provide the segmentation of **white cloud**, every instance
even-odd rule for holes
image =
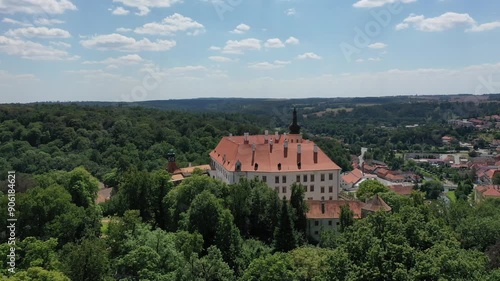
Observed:
[[[222,56],[210,56],[209,59],[213,61],[220,62],[232,62],[233,60],[229,58]]]
[[[25,28],[20,28],[12,30],[8,30],[5,34],[12,37],[41,38],[68,38],[72,36],[68,31],[56,28],[38,27],[27,27]]]
[[[38,60],[75,60],[79,58],[78,56],[72,56],[67,52],[63,50],[44,45],[30,41],[26,41],[19,39],[0,36],[0,51],[9,55],[21,57],[25,59]]]
[[[125,9],[122,7],[118,7],[112,11],[112,14],[115,15],[127,15],[131,12],[130,11]]]
[[[40,18],[36,18],[34,22],[36,26],[37,25],[51,25],[60,24],[64,23],[64,21],[56,19]]]
[[[231,33],[238,34],[242,34],[251,29],[251,27],[245,24],[242,23],[240,24],[232,31],[231,32]]]
[[[24,22],[19,21],[9,18],[4,18],[2,21],[2,22],[15,25],[23,26],[27,27],[28,26],[32,26],[32,24]]]
[[[204,26],[188,17],[185,17],[177,13],[176,13],[166,18],[165,18],[159,23],[154,22],[145,24],[141,27],[136,28],[134,32],[140,34],[165,35],[173,35],[177,32],[184,31],[190,31],[186,34],[191,35],[197,35],[201,33],[205,32]]]
[[[10,82],[15,81],[19,82],[26,81],[35,81],[39,79],[34,75],[32,74],[12,74],[5,70],[0,70],[0,81]]]
[[[380,42],[376,42],[378,43],[374,43],[367,46],[370,48],[375,49],[382,49],[387,47],[389,45]]]
[[[291,16],[296,15],[296,11],[295,8],[290,8],[286,10],[285,9],[285,13],[287,16]]]
[[[213,51],[217,51],[221,50],[221,48],[216,46],[212,46],[208,48],[210,49],[209,50]]]
[[[117,2],[121,3],[126,6],[136,8],[140,11],[139,12],[135,14],[142,16],[149,14],[150,10],[150,8],[168,8],[174,4],[182,2],[182,0],[113,0],[113,2]]]
[[[278,38],[272,38],[267,40],[264,45],[267,48],[281,48],[285,47],[285,46],[282,41]]]
[[[63,48],[70,48],[71,46],[71,44],[65,42],[61,42],[51,41],[52,42],[48,42],[52,45],[56,47]]]
[[[474,26],[466,30],[466,32],[478,32],[489,31],[498,28],[500,28],[500,21],[496,21],[496,22],[487,23],[478,25],[474,25]]]
[[[426,18],[422,15],[416,15],[412,14],[408,17],[401,23],[396,26],[396,30],[400,30],[409,28],[410,26],[420,31],[432,32],[436,32],[448,30],[456,27],[462,25],[470,25],[474,26],[476,23],[474,19],[468,14],[460,14],[451,12],[447,12],[437,17],[431,18]]]
[[[261,70],[267,70],[281,68],[285,66],[286,65],[292,63],[289,61],[281,61],[277,60],[272,63],[268,62],[249,63],[248,66],[248,68]]]
[[[125,28],[121,27],[119,28],[118,29],[117,27],[116,32],[125,33],[130,32],[133,30],[129,28]]]
[[[373,62],[377,62],[381,61],[381,58],[380,57],[376,57],[372,58],[370,58],[367,60]]]
[[[296,45],[300,43],[299,39],[296,38],[292,36],[293,37],[289,37],[285,42],[287,44],[292,45]]]
[[[146,38],[139,40],[119,34],[114,33],[112,34],[100,35],[92,37],[89,39],[81,40],[80,43],[83,47],[90,49],[94,49],[102,51],[106,51],[113,50],[125,52],[157,51],[166,51],[171,49],[176,45],[176,41],[166,40],[157,40],[153,42]]]
[[[260,50],[261,48],[261,40],[260,40],[253,38],[249,38],[238,41],[236,40],[231,40],[227,41],[222,51],[223,53],[232,54],[242,54],[245,52],[243,51],[252,50]]]
[[[400,2],[405,4],[410,3],[416,2],[418,0],[361,0],[353,4],[354,7],[359,8],[370,8],[379,7],[383,6],[387,4],[391,4]]]
[[[144,62],[144,59],[140,56],[136,54],[130,54],[132,55],[127,55],[115,58],[108,58],[101,61],[86,61],[82,63],[84,64],[97,64],[118,65],[131,65],[138,64]]]
[[[362,58],[358,59],[354,62],[360,63],[364,62],[364,59],[360,59]]]
[[[313,59],[318,60],[323,59],[320,56],[314,53],[310,52],[306,53],[305,53],[301,55],[297,56],[297,59],[303,60],[308,59]]]
[[[4,0],[0,2],[0,13],[15,14],[15,13],[38,14],[62,14],[66,11],[77,10],[77,8],[71,1],[67,0],[26,0],[22,1],[18,0]]]

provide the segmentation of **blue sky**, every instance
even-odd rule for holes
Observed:
[[[0,102],[67,101],[129,101],[207,97],[269,97],[274,98],[370,96],[473,93],[478,94],[500,91],[500,2],[487,0],[266,0],[0,0]]]

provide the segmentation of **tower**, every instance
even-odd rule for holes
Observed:
[[[172,173],[179,168],[177,166],[176,164],[176,161],[175,152],[172,148],[167,154],[167,158],[168,162],[167,171],[170,173]]]
[[[290,134],[300,134],[300,127],[297,122],[297,112],[295,106],[293,112],[293,117],[292,124],[289,126]]]

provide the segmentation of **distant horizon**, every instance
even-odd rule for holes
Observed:
[[[336,99],[348,99],[381,98],[415,97],[447,97],[470,96],[475,96],[475,97],[500,95],[500,93],[491,93],[487,94],[427,94],[405,95],[372,96],[339,97],[306,97],[288,98],[258,97],[202,97],[184,98],[162,99],[145,100],[137,101],[123,101],[101,100],[103,101],[95,100],[79,100],[57,101],[44,101],[22,102],[0,103],[0,105],[11,104],[25,104],[48,103],[140,103],[155,102],[176,101],[203,100],[216,100],[220,99],[222,100],[226,99],[245,100],[285,100],[289,101],[291,100]]]
[[[500,91],[500,14],[500,2],[484,0],[425,1],[421,0],[355,0],[347,1],[261,0],[249,1],[205,0],[179,1],[106,0],[97,2],[81,0],[42,0],[22,2],[3,1],[0,11],[0,103],[67,101],[109,101],[118,102],[215,97],[306,98],[311,94],[318,98],[434,94],[451,94],[462,93],[483,94]]]

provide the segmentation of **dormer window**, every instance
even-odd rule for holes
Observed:
[[[240,172],[241,170],[241,162],[238,160],[235,165],[235,170],[236,172]]]
[[[258,170],[258,163],[255,163],[254,166],[254,170]]]
[[[278,170],[281,170],[281,163],[278,163],[277,168],[278,166]]]

